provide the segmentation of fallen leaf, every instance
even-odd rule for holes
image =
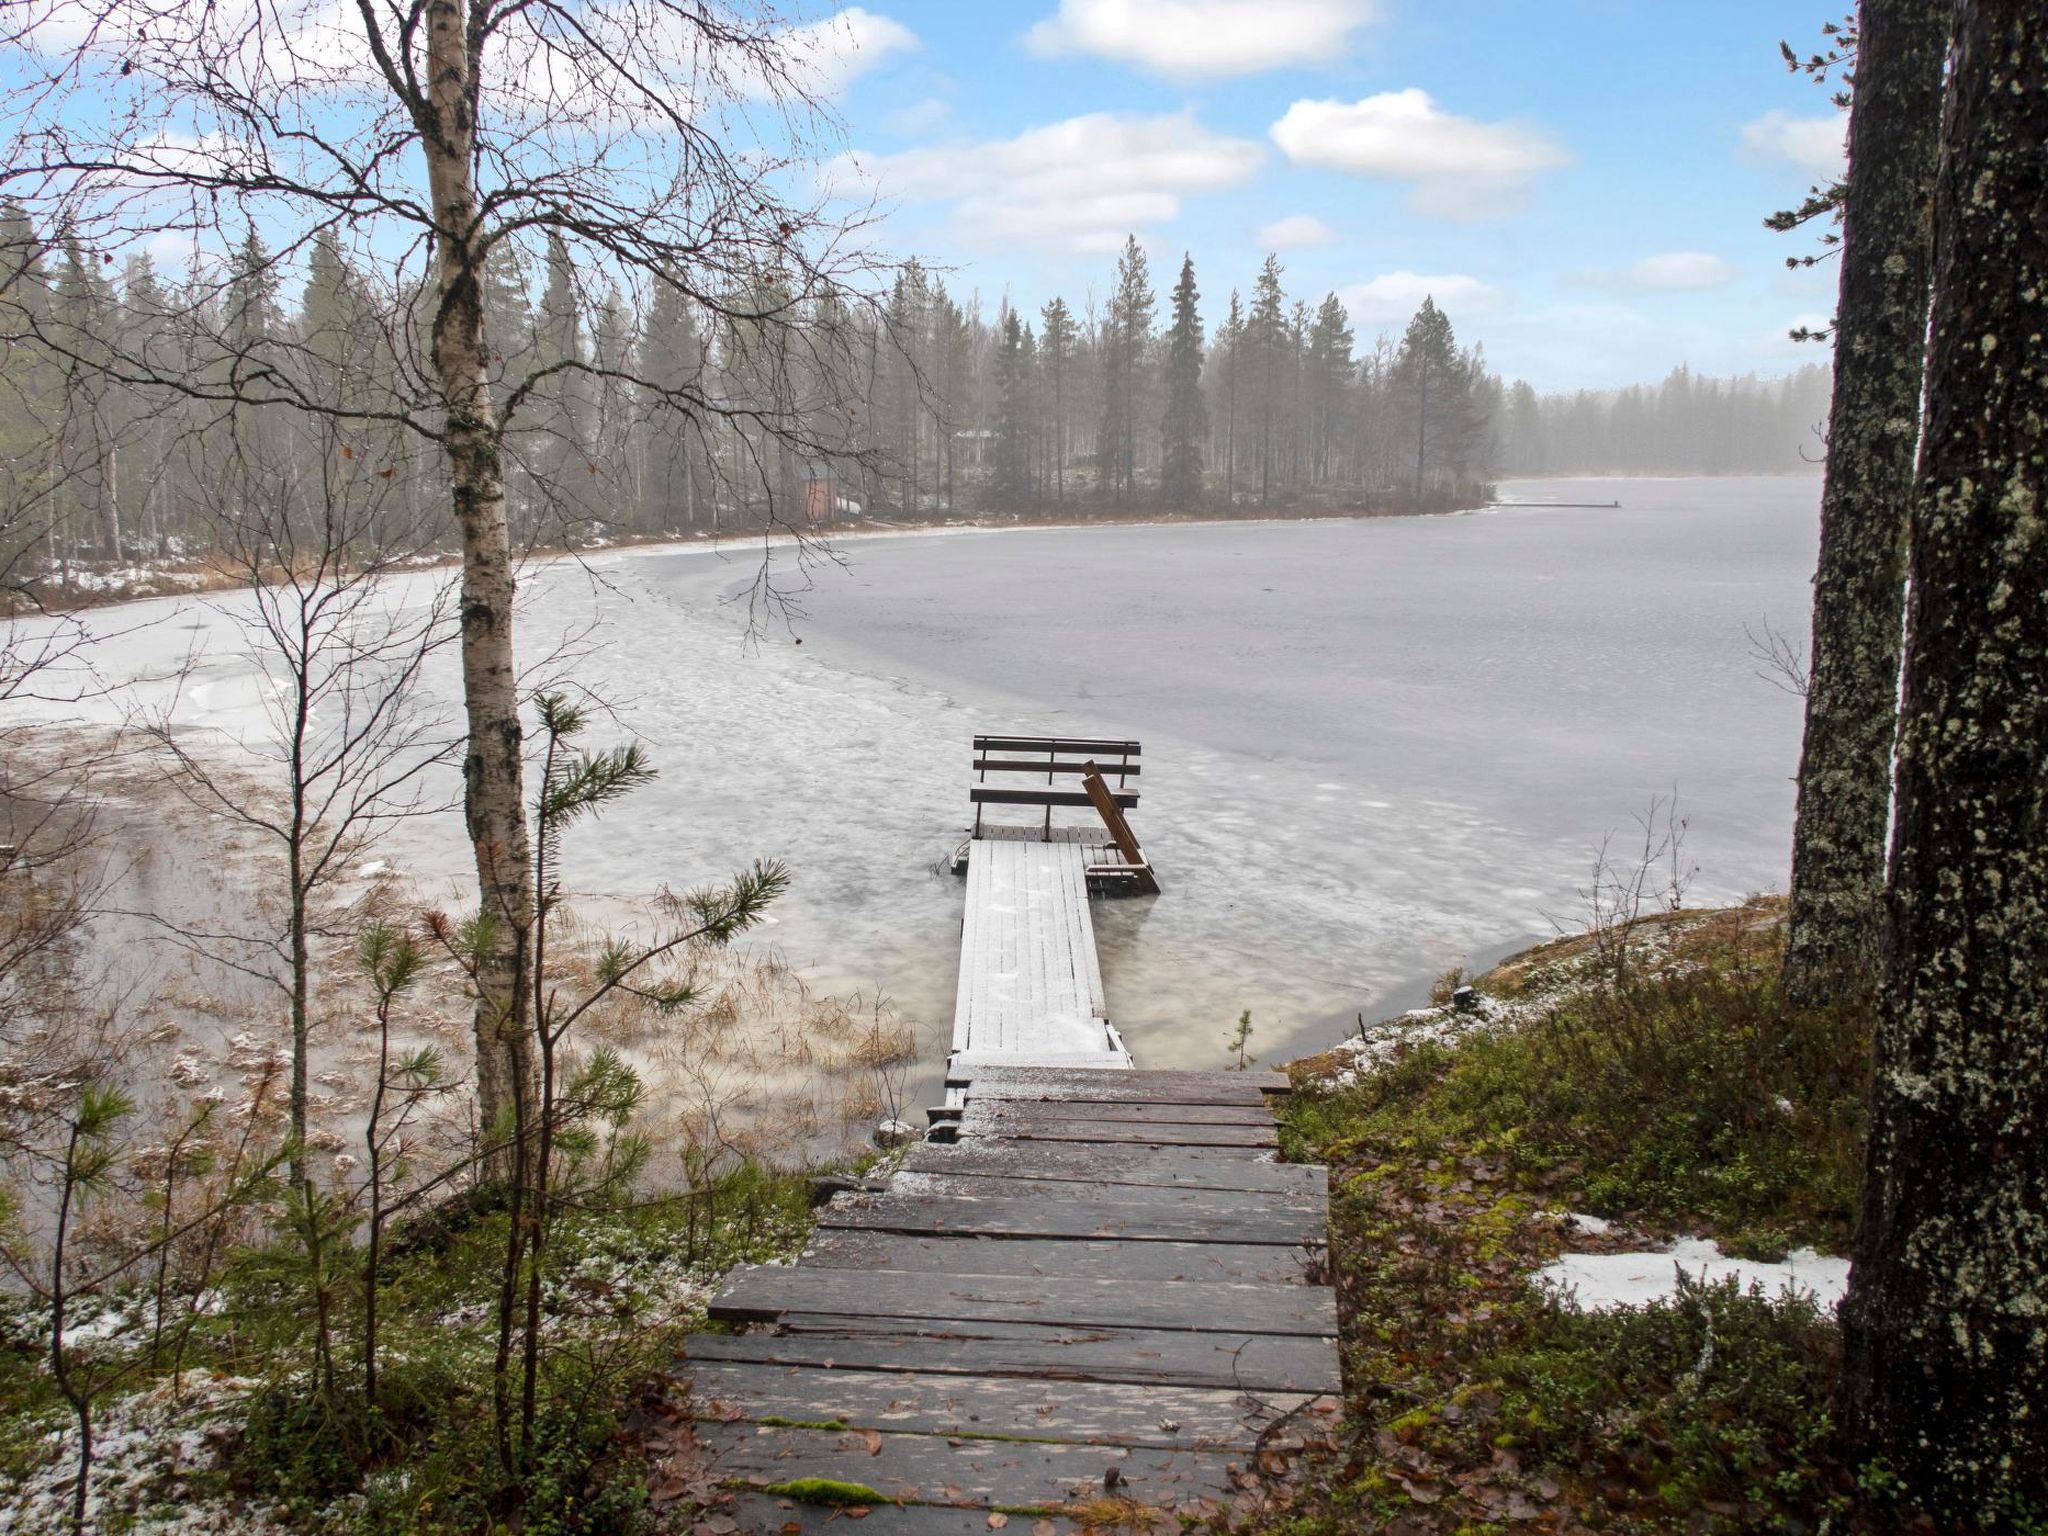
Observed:
[[[1032,1530],[1032,1536],[1057,1536],[1057,1528],[1053,1521],[1046,1519],[1041,1519],[1034,1523]]]
[[[863,1438],[869,1454],[877,1457],[883,1449],[883,1439],[880,1433],[871,1430],[864,1432]]]
[[[993,1512],[988,1515],[986,1523],[988,1528],[992,1530],[999,1530],[1005,1528],[1010,1521],[1008,1515],[1001,1512]]]

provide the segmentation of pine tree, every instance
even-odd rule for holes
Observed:
[[[1792,997],[1812,1003],[1841,988],[1864,991],[1875,983],[1879,960],[1904,584],[1904,537],[1918,435],[1900,426],[1917,421],[1924,364],[1935,166],[1950,6],[1935,0],[1863,6],[1851,101],[1849,173],[1840,194],[1844,217],[1826,470],[1783,978]]]
[[[1162,421],[1161,498],[1169,509],[1196,506],[1202,499],[1203,442],[1208,432],[1207,406],[1201,388],[1204,336],[1198,308],[1199,298],[1191,256],[1184,256],[1183,268],[1172,292],[1172,322],[1168,335],[1165,368],[1166,399]]]
[[[1333,292],[1324,298],[1309,329],[1306,365],[1306,384],[1309,443],[1309,478],[1316,483],[1328,481],[1333,475],[1333,458],[1339,425],[1347,416],[1347,405],[1355,367],[1352,355],[1354,337],[1346,310]]]
[[[1879,1466],[1908,1499],[1875,1512],[1885,1528],[1905,1527],[1922,1510],[1930,1529],[2024,1531],[2048,1494],[2048,1331],[2043,1325],[2048,1276],[2048,967],[2041,963],[2048,902],[2048,468],[2048,374],[2039,357],[2048,279],[2040,235],[2048,225],[2048,10],[2019,0],[1962,0],[1955,10],[1937,187],[1942,224],[1934,261],[1925,422],[1911,525],[1907,627],[1890,878],[1862,1203],[1843,1318],[1841,1419],[1858,1466]]]
[[[1017,312],[1005,305],[1000,322],[996,362],[997,405],[991,481],[991,504],[1005,511],[1021,511],[1029,500],[1029,427],[1028,420],[1030,381],[1024,355],[1024,332]]]
[[[1063,298],[1055,297],[1041,309],[1040,359],[1049,397],[1051,452],[1055,504],[1064,504],[1064,472],[1068,450],[1068,371],[1073,359],[1076,342],[1076,329],[1070,309]]]
[[[1280,446],[1278,441],[1283,405],[1281,393],[1288,346],[1285,297],[1281,282],[1282,270],[1275,254],[1269,254],[1254,285],[1252,301],[1244,322],[1243,341],[1251,389],[1250,410],[1255,423],[1259,471],[1259,505],[1269,505]]]
[[[1244,372],[1245,318],[1239,293],[1233,288],[1219,347],[1222,358],[1222,384],[1225,400],[1225,439],[1226,505],[1235,506],[1240,382]]]
[[[647,531],[696,527],[699,513],[698,499],[707,476],[701,453],[706,428],[705,417],[688,415],[673,403],[677,396],[703,395],[708,388],[705,351],[692,305],[681,289],[669,282],[655,283],[636,369],[661,392],[655,407],[640,421],[641,451],[639,523]]]
[[[1469,359],[1460,355],[1449,318],[1427,296],[1405,333],[1395,365],[1395,381],[1407,418],[1413,469],[1412,493],[1418,508],[1423,504],[1432,475],[1454,483],[1469,465],[1476,438],[1485,421],[1475,408],[1471,391],[1474,372]]]
[[[1126,501],[1135,491],[1137,422],[1156,312],[1156,297],[1150,285],[1147,259],[1134,236],[1129,236],[1118,261],[1116,282],[1103,329],[1104,403],[1098,450],[1108,488],[1115,500]]]

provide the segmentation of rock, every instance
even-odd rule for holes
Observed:
[[[894,1119],[887,1119],[878,1123],[872,1136],[875,1145],[884,1149],[891,1149],[919,1139],[919,1133],[908,1123]]]

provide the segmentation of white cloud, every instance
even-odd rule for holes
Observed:
[[[1343,55],[1351,33],[1376,17],[1375,0],[1061,0],[1057,14],[1039,22],[1025,35],[1028,48],[1041,55],[1089,54],[1135,65],[1176,80],[1240,76],[1290,66],[1319,66]]]
[[[929,96],[885,114],[883,122],[890,131],[910,138],[928,133],[948,120],[952,112],[951,104],[941,97]]]
[[[1676,251],[1651,255],[1640,260],[1628,269],[1626,280],[1635,287],[1652,289],[1697,290],[1718,287],[1732,280],[1735,274],[1734,267],[1718,255],[1695,251]]]
[[[1754,158],[1789,162],[1816,177],[1832,179],[1842,173],[1845,163],[1846,116],[1838,113],[1823,117],[1795,117],[1782,110],[1773,110],[1744,125],[1741,130],[1743,148]]]
[[[1307,213],[1289,216],[1263,226],[1258,233],[1258,242],[1261,249],[1271,251],[1331,244],[1336,238],[1335,232],[1321,219]]]
[[[1468,274],[1421,274],[1403,269],[1335,290],[1354,322],[1373,326],[1407,322],[1427,297],[1456,321],[1465,315],[1490,312],[1498,307],[1503,297],[1498,289]]]
[[[1331,100],[1296,100],[1269,133],[1291,161],[1411,185],[1416,211],[1435,216],[1466,219],[1498,215],[1538,174],[1568,163],[1568,154],[1545,130],[1530,124],[1511,122],[1488,123],[1443,112],[1426,92],[1413,88],[1348,103]]]
[[[909,28],[891,18],[854,6],[814,23],[788,28],[781,35],[795,80],[815,97],[828,98],[840,95],[853,80],[898,53],[914,51],[920,46],[919,39]]]
[[[849,153],[827,168],[827,182],[841,195],[857,190],[904,202],[953,204],[955,222],[965,237],[990,246],[1023,242],[1087,252],[1114,250],[1128,234],[1175,219],[1183,196],[1226,190],[1249,181],[1264,159],[1258,144],[1214,133],[1186,113],[1146,117],[1100,113],[1081,116],[1026,131],[1015,138],[927,147],[894,154]]]

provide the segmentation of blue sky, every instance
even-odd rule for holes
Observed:
[[[848,156],[835,167],[841,185],[872,187],[887,210],[883,242],[950,268],[946,281],[992,310],[1005,291],[1029,311],[1057,291],[1076,303],[1105,291],[1124,231],[1140,236],[1164,291],[1183,250],[1192,252],[1212,320],[1277,242],[1293,296],[1345,296],[1362,343],[1400,324],[1426,287],[1502,372],[1546,388],[1601,387],[1657,377],[1681,360],[1707,372],[1781,372],[1823,354],[1785,340],[1786,328],[1832,308],[1833,266],[1788,273],[1783,258],[1808,247],[1805,235],[1770,235],[1760,223],[1838,161],[1841,123],[1822,90],[1785,71],[1777,41],[1807,44],[1840,8],[1716,0],[1539,0],[872,0],[827,24],[853,46],[832,73]]]

